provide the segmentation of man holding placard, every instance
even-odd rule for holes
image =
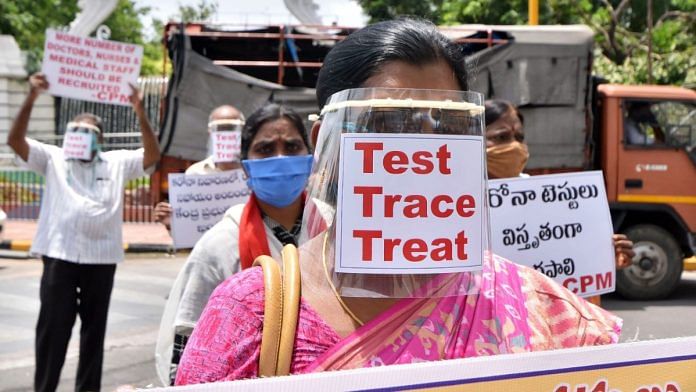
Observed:
[[[35,391],[53,391],[57,387],[76,315],[81,316],[80,351],[75,390],[100,390],[104,340],[109,303],[116,265],[124,259],[122,243],[123,190],[127,181],[144,176],[153,170],[160,157],[157,140],[148,120],[137,88],[131,84],[130,102],[139,121],[144,149],[132,151],[121,150],[102,152],[103,130],[100,118],[90,113],[79,114],[69,123],[62,148],[42,143],[26,137],[27,127],[34,103],[40,94],[50,86],[44,74],[35,74],[30,77],[30,90],[11,128],[7,142],[17,155],[19,164],[45,176],[46,186],[42,201],[37,232],[32,245],[31,252],[42,256],[44,267],[40,289],[41,306],[36,330],[36,358]]]
[[[241,169],[240,157],[241,151],[241,130],[245,122],[243,113],[233,106],[229,105],[222,105],[213,110],[209,116],[208,131],[209,135],[208,146],[208,158],[195,163],[186,170],[185,175],[203,175],[217,173],[230,170]],[[171,222],[172,208],[169,202],[160,202],[155,207],[155,220],[166,226],[167,230],[171,230]]]

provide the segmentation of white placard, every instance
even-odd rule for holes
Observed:
[[[424,274],[481,270],[484,232],[482,213],[484,207],[482,170],[483,156],[482,136],[394,134],[342,134],[341,139],[337,212],[336,271],[341,272],[380,274]]]
[[[615,257],[612,237],[613,229],[601,171],[568,173],[489,181],[489,198],[492,242],[492,248],[495,253],[518,263],[534,268],[552,278],[580,296],[590,296],[615,291]]]
[[[50,29],[46,33],[42,71],[46,76],[49,86],[48,92],[53,95],[103,103],[122,105],[129,105],[131,92],[128,82],[136,84],[140,71],[143,47],[138,45],[78,36]]]
[[[66,159],[71,159],[90,160],[92,157],[91,144],[92,146],[92,134],[79,132],[66,132],[63,141],[63,154]]]
[[[345,370],[231,381],[152,389],[138,389],[147,392],[177,391],[220,392],[244,391],[249,392],[281,391],[288,392],[325,391],[389,391],[470,392],[491,391],[538,392],[687,392],[696,390],[696,337],[686,337],[556,350],[489,356]]]
[[[171,230],[175,248],[192,248],[204,233],[219,221],[230,207],[247,201],[251,192],[247,186],[242,168],[208,175],[187,175],[179,173],[170,173],[168,178],[169,184],[169,199],[172,209]]]
[[[212,149],[213,162],[235,162],[240,161],[241,147],[241,131],[215,131],[210,134]]]

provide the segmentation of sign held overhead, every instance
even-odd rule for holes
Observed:
[[[138,45],[78,36],[50,29],[46,33],[46,37],[42,70],[49,84],[49,93],[58,96],[96,102],[121,105],[130,105],[129,97],[131,93],[130,83],[135,84],[140,73],[141,61],[143,53],[143,47]]]

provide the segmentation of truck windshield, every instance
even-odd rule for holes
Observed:
[[[624,135],[626,144],[636,146],[648,146],[683,147],[692,154],[696,145],[696,103],[692,101],[662,101],[626,100],[624,107]]]

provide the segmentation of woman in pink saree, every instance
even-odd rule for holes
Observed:
[[[302,294],[291,369],[292,374],[420,362],[615,343],[619,339],[621,320],[604,310],[588,303],[538,272],[485,252],[481,271],[422,275],[380,275],[336,274],[334,261],[336,192],[336,164],[339,156],[337,135],[326,116],[320,130],[318,121],[312,129],[312,140],[316,147],[314,175],[310,183],[302,227],[306,241],[301,250]],[[374,24],[356,32],[337,45],[326,58],[317,83],[317,96],[320,105],[326,108],[336,101],[334,93],[355,87],[403,89],[416,92],[411,98],[425,93],[417,89],[446,90],[453,94],[467,88],[463,57],[459,48],[426,22],[403,19]],[[188,343],[176,377],[176,385],[243,379],[257,377],[264,310],[263,272],[255,266],[230,277],[214,291]],[[418,110],[374,110],[363,123],[341,122],[343,132],[363,132],[481,134],[483,125],[477,105],[465,103],[449,106],[465,108],[466,116],[445,117],[446,111]],[[338,105],[347,113],[353,109]]]

